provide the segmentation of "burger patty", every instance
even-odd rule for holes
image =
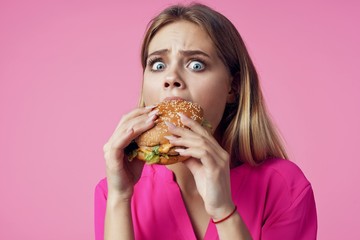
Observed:
[[[139,146],[137,151],[148,152],[148,153],[154,151],[154,147],[155,148],[158,155],[166,155],[164,154],[171,156],[176,156],[180,154],[176,151],[175,150],[180,148],[185,149],[182,147],[177,146],[173,146],[170,144],[162,144],[164,145],[159,145],[150,147],[146,146]]]

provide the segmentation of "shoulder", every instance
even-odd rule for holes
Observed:
[[[246,164],[241,165],[232,169],[232,173],[237,174],[245,170],[246,171],[250,171],[254,173],[259,174],[271,175],[276,174],[283,177],[285,179],[291,179],[295,177],[299,177],[300,178],[304,177],[304,175],[300,168],[293,162],[289,160],[277,158],[270,158],[272,159],[267,159],[259,165],[253,166]]]
[[[246,164],[232,170],[232,177],[237,183],[241,178],[246,187],[256,190],[265,192],[271,196],[276,197],[278,194],[283,195],[291,202],[293,201],[305,191],[311,189],[311,185],[310,183],[300,168],[292,161],[283,159],[267,159],[262,164],[255,166],[250,166]]]
[[[309,183],[301,169],[293,162],[289,160],[281,159],[267,159],[262,163],[256,166],[251,166],[247,164],[242,165],[236,168],[232,169],[232,174],[237,175],[246,173],[252,175],[256,176],[256,177],[261,179],[276,178],[285,182],[288,184],[293,184],[295,180],[295,182],[302,182],[305,184]]]
[[[289,160],[281,159],[267,159],[263,164],[258,167],[260,172],[263,172],[264,175],[269,177],[269,178],[283,182],[289,189],[296,188],[304,188],[309,187],[310,183],[298,165],[293,162]]]
[[[268,178],[269,183],[269,187],[274,188],[282,187],[288,194],[289,200],[293,202],[296,199],[301,196],[306,192],[307,192],[312,188],[310,183],[300,168],[293,162],[289,160],[279,159],[269,159],[263,163],[263,165],[259,167],[261,172],[262,170]]]
[[[289,185],[293,185],[296,181],[297,183],[301,182],[304,184],[309,184],[309,182],[300,168],[293,162],[289,160],[281,159],[268,159],[260,165],[256,167],[253,167],[254,171],[258,171],[266,176],[267,176],[280,179]]]

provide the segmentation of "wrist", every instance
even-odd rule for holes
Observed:
[[[208,213],[213,221],[215,221],[215,222],[224,218],[234,211],[235,205],[233,202],[229,202],[228,204],[224,205],[221,207],[214,209],[213,209],[209,212]]]
[[[228,214],[223,216],[222,218],[218,219],[216,219],[212,218],[212,222],[215,224],[218,224],[227,220],[237,213],[237,206],[235,205],[234,209],[229,213]]]
[[[130,205],[131,203],[132,195],[127,194],[123,194],[116,192],[118,191],[111,192],[113,191],[109,191],[108,194],[107,199],[107,203],[113,206],[122,205]]]
[[[252,239],[251,235],[246,225],[240,215],[238,211],[236,209],[236,211],[223,221],[216,223],[215,224],[219,237],[219,239],[248,239]]]

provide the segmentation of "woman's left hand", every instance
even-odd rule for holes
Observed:
[[[189,118],[182,114],[179,114],[183,124],[189,128],[189,129],[177,127],[169,123],[167,123],[169,130],[174,136],[167,137],[172,145],[185,147],[185,149],[180,149],[178,152],[183,156],[191,156],[191,158],[183,162],[193,174],[197,189],[204,202],[206,211],[212,219],[217,220],[222,218],[231,212],[234,208],[234,204],[232,200],[230,186],[230,156],[219,144],[215,138],[203,127],[197,122]]]

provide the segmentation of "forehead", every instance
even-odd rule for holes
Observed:
[[[148,49],[149,54],[160,49],[167,49],[171,50],[175,48],[175,50],[201,50],[210,54],[215,53],[214,45],[211,39],[205,30],[196,24],[191,22],[182,20],[172,23],[166,25],[159,30],[154,36],[150,42]]]

